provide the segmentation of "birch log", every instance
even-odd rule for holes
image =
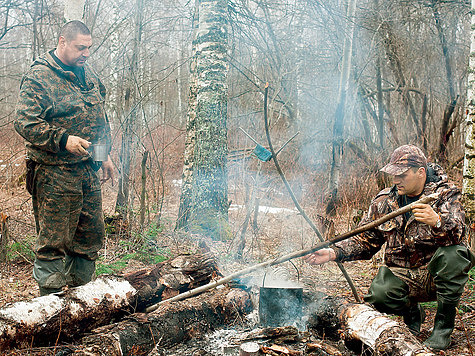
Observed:
[[[68,341],[79,338],[84,333],[100,326],[108,324],[149,305],[209,282],[215,275],[219,275],[215,261],[210,255],[181,255],[175,258],[121,277],[115,276],[102,276],[85,285],[55,294],[36,298],[30,301],[13,303],[0,310],[0,352],[12,348],[22,348],[36,346],[52,345],[59,341]]]
[[[102,327],[95,330],[83,339],[81,346],[75,350],[75,354],[84,356],[88,354],[110,356],[137,355],[157,354],[162,355],[169,347],[201,335],[223,325],[236,322],[243,315],[250,312],[253,308],[249,294],[244,290],[229,288],[209,291],[191,299],[160,306],[154,313],[142,314],[135,314],[118,323]]]
[[[137,291],[129,282],[119,277],[102,277],[83,286],[72,289],[66,292],[39,297],[27,302],[17,302],[0,310],[0,352],[13,347],[23,348],[48,340],[56,340],[62,336],[72,336],[98,326],[109,323],[113,318],[123,315],[124,310],[135,295]]]
[[[417,339],[409,330],[405,325],[389,318],[366,304],[349,303],[341,298],[335,298],[326,296],[312,306],[311,326],[315,328],[319,328],[324,327],[334,329],[339,329],[341,337],[346,340],[358,340],[373,350],[375,355],[410,356],[433,356],[434,354]]]

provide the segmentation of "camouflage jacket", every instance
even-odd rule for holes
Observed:
[[[77,156],[60,147],[60,141],[64,134],[75,135],[94,143],[110,143],[110,128],[104,106],[106,91],[104,86],[98,77],[86,63],[85,68],[86,87],[82,86],[76,75],[71,72],[63,70],[55,61],[49,52],[36,60],[22,79],[17,107],[17,118],[14,124],[16,130],[27,142],[28,156],[36,162],[51,165],[73,164],[82,161],[89,160],[89,156]]]
[[[387,266],[410,268],[417,268],[426,266],[438,247],[462,244],[465,231],[465,215],[460,201],[461,195],[460,190],[447,180],[447,176],[439,165],[429,164],[430,179],[425,184],[423,195],[428,195],[436,192],[440,193],[440,198],[431,204],[433,208],[441,217],[442,224],[440,228],[435,228],[415,220],[414,216],[411,214],[405,225],[402,214],[375,228],[342,242],[338,243],[334,247],[338,261],[345,261],[371,258],[382,246],[386,242],[384,259]],[[373,200],[366,215],[362,220],[361,225],[369,223],[399,208],[397,191],[395,187],[383,189]]]

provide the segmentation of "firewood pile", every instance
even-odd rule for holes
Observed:
[[[257,308],[252,301],[256,299],[249,290],[223,285],[183,301],[163,303],[153,312],[143,313],[146,307],[207,283],[221,276],[214,259],[209,254],[180,256],[152,267],[123,276],[107,276],[98,278],[89,284],[53,295],[36,298],[28,302],[20,302],[8,305],[0,310],[0,355],[108,355],[241,355],[348,355],[355,354],[344,345],[358,340],[360,346],[372,351],[377,355],[432,355],[404,326],[365,305],[349,303],[342,299],[319,294],[306,294],[302,322],[274,327],[258,327]]]

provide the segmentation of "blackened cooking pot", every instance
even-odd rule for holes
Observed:
[[[266,287],[260,287],[259,296],[259,321],[261,326],[272,327],[291,325],[299,321],[302,315],[302,310],[303,288],[299,287],[282,288],[272,287]]]

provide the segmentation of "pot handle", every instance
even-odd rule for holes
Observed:
[[[297,279],[299,283],[300,281],[300,274],[299,270],[294,263],[290,260],[287,261],[288,263],[289,261],[296,270],[297,274]],[[264,274],[263,280],[262,287],[265,287],[265,280],[267,273],[267,268]]]

